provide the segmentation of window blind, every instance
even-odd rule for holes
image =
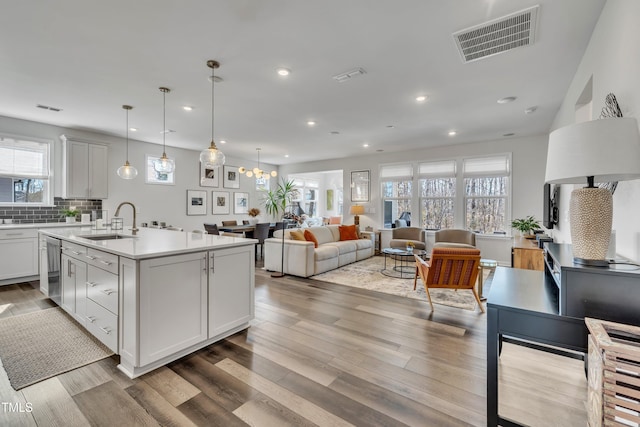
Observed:
[[[447,160],[445,161],[439,161],[423,163],[419,164],[419,175],[422,177],[455,177],[456,173],[456,160]]]
[[[40,142],[16,140],[4,137],[0,139],[0,176],[19,178],[24,178],[49,179],[49,144]]]
[[[501,155],[503,156],[498,156],[475,158],[464,159],[463,164],[463,171],[465,176],[502,176],[509,175],[509,155]]]
[[[382,179],[395,178],[393,179],[405,178],[412,179],[413,175],[413,169],[411,164],[398,164],[394,165],[387,165],[381,166],[380,173],[380,177],[382,181]]]

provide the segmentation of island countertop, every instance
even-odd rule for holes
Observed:
[[[134,236],[129,226],[121,230],[113,230],[109,228],[102,230],[96,230],[89,226],[41,229],[40,233],[52,237],[71,242],[117,255],[133,259],[144,259],[216,249],[252,245],[256,244],[258,240],[252,239],[159,229],[145,228],[140,228]],[[85,237],[113,234],[123,235],[123,238],[104,240],[91,240]]]

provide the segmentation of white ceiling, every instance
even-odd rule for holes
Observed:
[[[37,2],[21,1],[5,3],[0,14],[0,115],[125,137],[125,114],[121,104],[131,104],[130,126],[140,129],[129,137],[152,143],[162,143],[162,95],[158,88],[165,85],[172,90],[166,97],[166,127],[177,132],[166,135],[167,154],[173,146],[199,150],[208,146],[211,134],[211,91],[207,59],[217,59],[222,65],[215,73],[225,81],[215,86],[215,140],[229,141],[218,147],[228,155],[254,160],[257,146],[261,148],[261,160],[275,165],[440,145],[500,139],[507,133],[524,136],[547,132],[577,68],[605,0],[225,0],[112,0],[106,1],[58,0]],[[540,4],[536,44],[467,64],[463,63],[451,35],[455,32],[535,5]],[[366,69],[366,75],[338,84],[331,76],[358,67]],[[293,71],[286,80],[275,73],[281,65]],[[37,103],[62,108],[60,113],[36,108]],[[500,105],[496,99],[516,95],[516,102]],[[430,98],[425,103],[416,103],[415,96],[423,94]],[[526,115],[523,110],[537,105],[536,113]],[[190,113],[182,110],[183,104],[195,107]],[[318,122],[313,128],[305,124],[309,119]],[[458,135],[450,138],[447,131],[456,130]]]

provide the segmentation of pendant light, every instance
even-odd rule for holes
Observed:
[[[123,166],[122,166],[117,169],[117,174],[120,178],[128,180],[133,179],[137,176],[138,172],[135,167],[131,166],[128,159],[129,139],[128,140],[129,126],[129,111],[134,107],[127,105],[123,105],[122,107],[126,112],[126,160]]]
[[[260,168],[260,154],[261,148],[256,148],[258,155],[258,166],[250,170],[244,167],[239,167],[239,173],[244,173],[247,177],[251,177],[255,175],[256,178],[263,178],[268,180],[272,177],[277,177],[277,171],[266,172]]]
[[[166,125],[166,93],[170,92],[170,89],[163,87],[158,88],[163,94],[163,132],[162,130],[163,138],[163,153],[161,158],[154,161],[154,168],[156,172],[166,174],[174,172],[175,166],[174,160],[168,158],[166,154],[166,145],[165,143],[167,130]]]
[[[219,68],[220,64],[214,60],[207,60],[207,66],[212,69],[211,82],[211,112],[212,116],[211,121],[211,139],[210,146],[202,151],[200,154],[200,162],[205,165],[213,167],[223,165],[225,162],[225,155],[219,150],[218,150],[214,141],[214,97],[215,75],[214,76],[215,69]]]

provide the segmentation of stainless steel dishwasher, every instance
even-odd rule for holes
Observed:
[[[46,257],[46,268],[41,268],[40,274],[41,290],[47,289],[47,296],[54,301],[57,305],[61,305],[61,279],[60,275],[61,255],[61,240],[48,236],[44,236],[44,243],[47,245],[40,249],[42,249],[41,256]]]

